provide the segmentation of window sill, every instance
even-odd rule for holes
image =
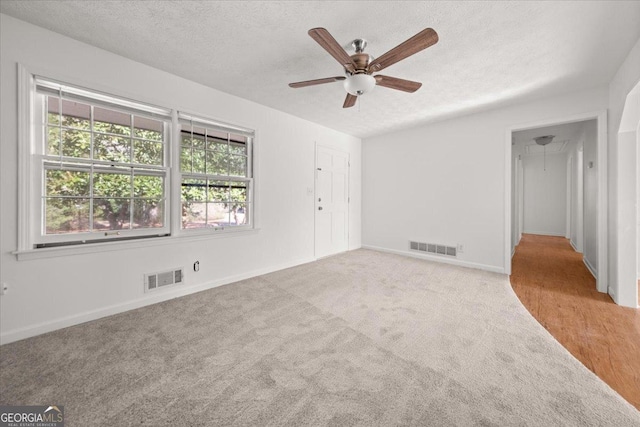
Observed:
[[[253,228],[251,229],[229,230],[214,232],[203,232],[195,231],[191,233],[187,232],[177,235],[137,240],[84,244],[77,245],[25,250],[12,252],[16,257],[18,261],[22,261],[49,258],[69,256],[91,253],[95,253],[133,249],[184,243],[189,242],[249,235],[257,234],[260,230],[259,228]]]

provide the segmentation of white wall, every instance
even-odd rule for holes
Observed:
[[[636,307],[638,299],[638,289],[636,283],[638,263],[638,187],[639,169],[638,157],[640,141],[640,81],[627,96],[617,137],[617,141],[619,153],[625,153],[625,158],[619,158],[618,165],[618,190],[619,198],[617,206],[617,214],[619,238],[618,243],[618,286],[613,293],[621,304]],[[632,197],[633,193],[637,197]]]
[[[637,306],[637,281],[638,275],[637,266],[640,262],[638,250],[638,233],[636,228],[637,216],[637,193],[635,189],[638,172],[637,140],[623,143],[617,139],[627,95],[640,80],[640,38],[634,46],[610,83],[608,92],[609,114],[609,147],[608,155],[609,163],[609,263],[611,267],[609,273],[610,292],[617,303],[633,307]]]
[[[1,111],[0,260],[0,279],[9,285],[8,294],[0,297],[0,338],[3,343],[71,324],[203,289],[236,279],[314,260],[314,197],[306,191],[314,186],[314,143],[333,145],[349,152],[351,157],[350,250],[360,247],[361,143],[359,139],[212,89],[45,30],[0,14]],[[18,214],[17,209],[17,63],[23,64],[31,71],[71,83],[162,106],[197,113],[224,121],[256,129],[257,171],[257,205],[260,231],[253,233],[223,238],[183,239],[119,244],[119,250],[23,261],[16,260]],[[143,294],[143,273],[179,266],[186,266],[186,284],[178,290]],[[194,273],[190,268],[195,260],[200,260],[200,272]]]
[[[594,119],[584,123],[583,146],[583,213],[584,235],[583,256],[585,261],[594,274],[597,274],[597,251],[598,247],[597,236],[597,185],[598,169],[599,165],[597,155],[597,123]]]
[[[566,231],[567,175],[567,153],[546,153],[546,171],[545,167],[545,157],[541,155],[531,155],[523,156],[524,188],[524,233],[557,236],[564,236]]]
[[[601,111],[607,108],[607,90],[603,87],[476,114],[366,139],[363,143],[363,245],[408,254],[408,240],[414,240],[450,244],[464,244],[464,252],[457,257],[458,263],[496,271],[505,271],[505,230],[507,221],[505,201],[507,163],[511,158],[505,140],[507,129],[518,125]]]

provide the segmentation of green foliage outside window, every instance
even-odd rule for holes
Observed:
[[[162,166],[164,162],[163,126],[161,122],[95,107],[92,124],[90,106],[63,100],[61,104],[63,112],[66,106],[85,113],[79,117],[59,113],[59,99],[49,97],[45,148],[47,156],[60,156],[60,167],[47,166],[45,170],[45,232],[49,234],[159,227],[163,227],[164,179],[149,169],[145,174],[144,165]],[[128,118],[129,123],[112,123],[98,120],[98,114],[115,116],[120,122]],[[116,165],[94,163],[94,172],[86,162],[79,161],[75,164],[73,159],[120,163]],[[138,120],[147,124],[147,129],[134,125]],[[94,227],[90,227],[90,217]],[[130,168],[127,164],[137,165]]]
[[[215,227],[229,225],[241,225],[247,223],[248,183],[240,179],[234,181],[234,177],[243,178],[248,177],[248,168],[247,145],[246,141],[231,141],[199,135],[183,130],[180,150],[180,164],[181,172],[191,177],[182,179],[182,222],[183,228]],[[227,180],[220,180],[213,177],[227,177]],[[192,177],[198,174],[198,178]]]

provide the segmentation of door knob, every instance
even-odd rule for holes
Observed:
[[[318,210],[322,210],[324,209],[320,206],[319,208],[318,206]]]

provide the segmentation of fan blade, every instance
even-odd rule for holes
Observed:
[[[346,69],[350,72],[354,72],[356,65],[353,60],[327,30],[323,28],[315,28],[308,31],[308,34]]]
[[[379,71],[437,43],[438,39],[437,33],[432,28],[427,28],[389,51],[372,61],[369,66],[369,71],[370,73]]]
[[[343,80],[347,78],[343,76],[337,76],[339,77],[334,77],[319,79],[290,83],[289,86],[293,88],[299,88],[304,87],[321,84],[330,83]]]
[[[357,96],[351,95],[352,94],[347,94],[345,101],[344,100],[343,108],[347,108],[352,107],[354,106],[357,100]]]
[[[389,88],[403,91],[412,93],[416,91],[421,87],[422,83],[398,78],[381,75],[374,76],[377,85]]]

